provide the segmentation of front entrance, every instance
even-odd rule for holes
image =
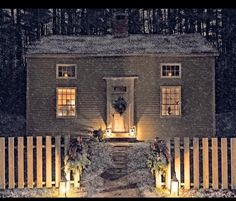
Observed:
[[[128,138],[129,131],[134,125],[134,79],[138,78],[136,77],[106,77],[104,78],[107,82],[107,128],[111,129],[113,135],[110,137],[114,137],[125,136],[124,134],[127,134],[126,138],[127,136]]]

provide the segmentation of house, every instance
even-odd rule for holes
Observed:
[[[35,135],[40,134],[75,134],[86,133],[85,131],[99,128],[106,129],[106,137],[135,138],[139,140],[151,139],[157,136],[201,136],[215,136],[215,58],[218,54],[217,50],[199,34],[163,35],[150,34],[144,35],[128,35],[128,28],[127,17],[117,15],[114,19],[113,34],[104,36],[67,36],[57,35],[45,37],[30,46],[26,55],[27,65],[27,133]]]

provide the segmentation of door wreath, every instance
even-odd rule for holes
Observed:
[[[113,107],[115,110],[117,112],[121,115],[124,113],[127,107],[127,103],[124,98],[120,96],[117,100],[114,101],[113,106]]]

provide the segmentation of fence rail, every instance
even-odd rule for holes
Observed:
[[[176,176],[180,183],[180,187],[187,189],[193,188],[197,189],[202,188],[206,189],[210,188],[215,189],[236,189],[236,138],[198,138],[196,137],[192,138],[186,137],[182,138],[176,137],[172,139],[170,137],[166,140],[172,159],[169,165],[168,164],[167,176],[161,180],[163,182],[156,183],[156,187],[160,187],[165,184],[170,189],[170,180],[175,170]],[[160,178],[156,178],[156,181],[160,181]]]

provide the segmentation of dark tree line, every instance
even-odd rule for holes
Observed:
[[[26,64],[23,56],[26,50],[28,45],[44,36],[55,34],[66,35],[102,35],[111,34],[112,28],[112,15],[118,9],[88,9],[84,8],[78,9],[74,8],[28,9],[17,8],[5,9],[1,8],[0,11],[0,91],[0,110],[5,112],[25,115],[26,101]],[[202,8],[194,9],[175,8],[165,9],[157,8],[151,9],[129,8],[124,11],[128,14],[129,22],[129,34],[165,34],[200,33],[218,49],[220,53],[216,63],[216,94],[217,112],[225,112],[236,111],[236,69],[236,10],[234,9],[206,9]]]

